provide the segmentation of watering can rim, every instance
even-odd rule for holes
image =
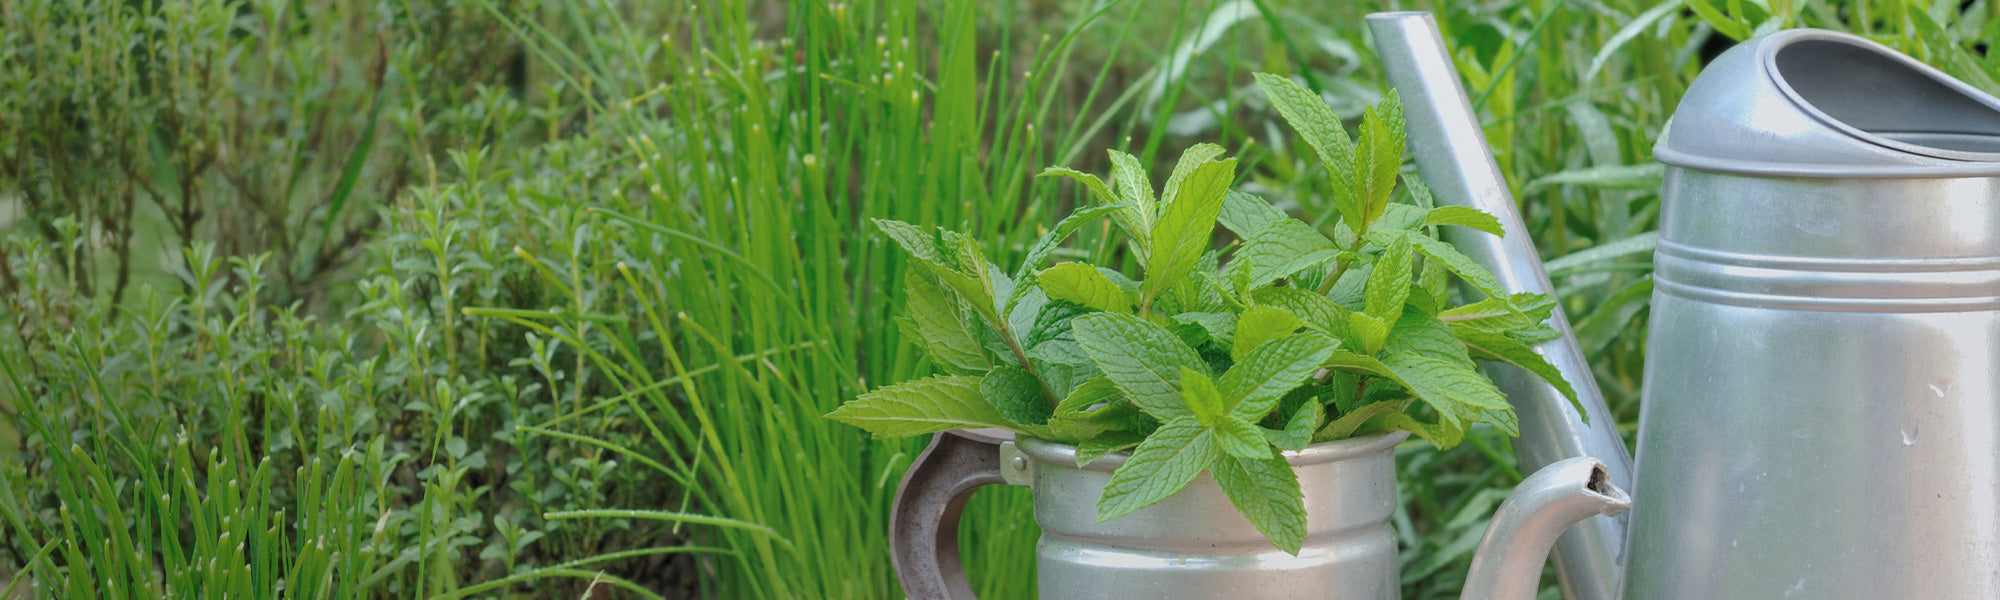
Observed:
[[[1862,129],[1830,114],[1803,96],[1783,74],[1777,61],[1780,52],[1801,42],[1826,42],[1843,44],[1872,53],[2000,114],[2000,99],[1930,65],[1866,37],[1838,31],[1802,28],[1783,30],[1754,37],[1724,53],[1703,70],[1703,74],[1728,70],[1716,68],[1730,62],[1747,62],[1758,79],[1727,87],[1728,96],[1746,96],[1757,93],[1758,84],[1767,85],[1785,100],[1786,108],[1797,111],[1814,123],[1866,147],[1890,155],[1903,155],[1909,162],[1873,165],[1838,162],[1796,162],[1718,157],[1676,147],[1673,141],[1679,116],[1698,95],[1693,85],[1664,128],[1654,148],[1654,159],[1669,166],[1741,175],[1834,179],[1930,178],[2000,176],[2000,152],[1957,150],[1900,141]],[[1710,132],[1681,132],[1681,136],[1699,136]],[[1730,56],[1745,51],[1749,56]]]
[[[1299,451],[1283,451],[1283,456],[1290,465],[1300,466],[1330,462],[1376,453],[1400,443],[1409,437],[1409,431],[1393,430],[1313,444]],[[1077,446],[1038,439],[1028,436],[1017,436],[1014,441],[1023,453],[1040,461],[1052,464],[1075,465],[1077,461]],[[1080,468],[1087,470],[1113,472],[1131,458],[1128,451],[1108,454]]]

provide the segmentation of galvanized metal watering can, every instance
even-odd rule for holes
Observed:
[[[1515,446],[1523,468],[1536,470],[1496,513],[1466,581],[1467,598],[1531,598],[1551,544],[1564,595],[1571,598],[2000,598],[2000,120],[2000,101],[1917,61],[1856,36],[1800,29],[1755,38],[1722,55],[1692,84],[1655,153],[1667,165],[1636,471],[1560,309],[1551,321],[1565,336],[1537,348],[1575,387],[1592,419],[1587,425],[1553,387],[1507,366],[1491,372],[1517,410],[1523,435]],[[1328,443],[1288,456],[1305,486],[1310,536],[1297,558],[1269,547],[1206,478],[1156,506],[1099,525],[1091,508],[1115,464],[1109,459],[1080,470],[1065,447],[977,431],[941,433],[904,480],[892,518],[892,549],[905,590],[914,598],[972,598],[957,562],[956,515],[973,488],[997,482],[1032,486],[1045,535],[1037,552],[1044,598],[1394,598],[1396,548],[1386,520],[1394,502],[1391,435]],[[1439,201],[1474,206],[1499,217],[1507,236],[1452,239],[1514,293],[1552,290],[1430,15],[1388,12],[1368,17],[1389,78],[1404,99],[1413,155]]]

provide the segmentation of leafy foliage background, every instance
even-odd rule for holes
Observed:
[[[1361,15],[1387,8],[1434,10],[1619,423],[1635,417],[1658,173],[1648,150],[1689,79],[1732,39],[1777,26],[1811,25],[1867,34],[1993,91],[2000,8],[1994,1],[1337,3],[1274,1],[976,3],[959,1],[669,2],[450,0],[383,2],[4,0],[0,11],[0,294],[0,415],[0,579],[35,597],[276,596],[323,597],[893,597],[897,592],[882,536],[889,496],[916,443],[874,441],[818,416],[859,392],[932,372],[890,320],[902,303],[904,262],[863,224],[876,216],[967,230],[1007,264],[1080,197],[1032,174],[1054,163],[1102,173],[1103,148],[1126,147],[1157,173],[1187,144],[1212,140],[1241,158],[1242,184],[1310,222],[1333,215],[1333,191],[1252,87],[1252,70],[1297,75],[1352,126],[1384,90]],[[1492,506],[1520,476],[1503,435],[1476,428],[1459,449],[1398,448],[1405,596],[1450,597]],[[987,598],[1031,595],[1033,530],[1022,489],[982,491],[965,524],[976,585]],[[1103,252],[1110,236],[1084,230],[1066,256]]]

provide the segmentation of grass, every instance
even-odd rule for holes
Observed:
[[[1350,118],[1384,91],[1361,16],[1382,6],[1264,0],[1036,4],[892,1],[627,5],[588,0],[529,5],[492,1],[381,4],[171,1],[140,8],[50,0],[0,4],[0,84],[21,91],[0,101],[0,214],[14,214],[0,249],[5,470],[0,480],[0,573],[38,597],[146,597],[215,589],[250,597],[895,597],[884,536],[889,495],[920,445],[874,441],[819,416],[860,392],[930,371],[894,326],[904,264],[866,220],[885,217],[970,230],[1002,264],[1080,199],[1061,185],[1028,177],[1054,163],[1101,173],[1104,148],[1128,148],[1157,170],[1191,142],[1216,141],[1244,160],[1240,183],[1311,220],[1329,213],[1327,184],[1251,87],[1250,71],[1293,73]],[[1496,152],[1624,430],[1636,419],[1658,178],[1649,148],[1686,84],[1728,39],[1774,22],[1865,32],[1993,90],[2000,3],[1755,3],[1523,1],[1402,7],[1436,10]],[[1399,449],[1405,597],[1452,597],[1492,505],[1520,477],[1506,439],[1484,428],[1456,450]],[[981,491],[967,515],[964,542],[982,598],[1030,596],[1034,536],[1025,489]],[[1103,231],[1084,231],[1065,254],[1118,261]]]

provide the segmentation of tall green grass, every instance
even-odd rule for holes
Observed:
[[[2000,31],[1996,3],[1524,1],[1393,6],[1263,0],[994,3],[931,1],[617,3],[604,0],[350,4],[172,1],[137,8],[52,0],[0,4],[0,83],[25,92],[0,98],[0,288],[10,298],[0,339],[6,473],[0,479],[0,575],[43,597],[148,597],[206,589],[297,597],[572,597],[884,598],[898,595],[884,537],[889,496],[920,444],[877,442],[819,416],[860,392],[930,371],[897,330],[903,262],[866,223],[877,216],[973,231],[991,254],[1014,254],[1080,199],[1032,174],[1053,163],[1101,172],[1104,148],[1127,148],[1157,168],[1194,141],[1219,142],[1244,161],[1242,185],[1311,220],[1329,214],[1327,183],[1251,87],[1252,70],[1293,74],[1350,118],[1385,91],[1361,16],[1386,8],[1434,9],[1617,420],[1629,431],[1636,414],[1659,174],[1649,148],[1687,83],[1731,37],[1796,24],[1865,32],[1987,87],[2000,65],[1987,45]],[[1451,597],[1492,507],[1521,476],[1505,438],[1480,428],[1458,449],[1400,448],[1404,596]],[[1024,489],[982,491],[966,517],[964,542],[982,598],[1032,596],[1034,530]],[[1060,251],[1105,261],[1120,255],[1095,229]],[[202,72],[244,94],[139,73]]]

